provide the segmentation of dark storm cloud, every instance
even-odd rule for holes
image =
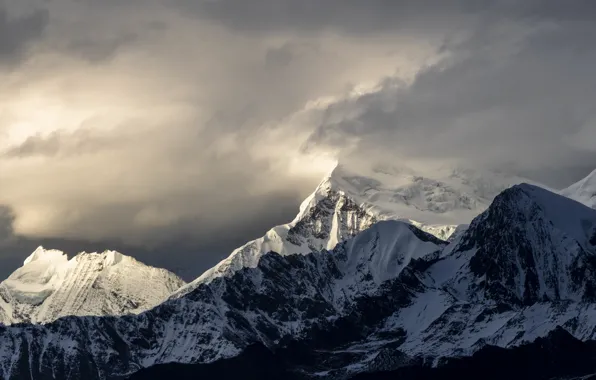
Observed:
[[[596,4],[589,0],[576,0],[569,2],[554,0],[416,0],[372,0],[368,1],[352,0],[330,0],[326,1],[308,0],[257,0],[248,2],[240,0],[177,0],[166,4],[175,4],[186,12],[204,18],[214,19],[231,28],[246,31],[262,32],[283,30],[311,33],[326,30],[352,34],[402,30],[417,30],[426,32],[461,27],[461,22],[468,20],[470,16],[482,15],[492,18],[518,17],[531,19],[536,18],[557,20],[561,18],[590,21],[596,14]]]
[[[191,281],[215,264],[229,255],[231,251],[252,239],[260,237],[263,233],[281,220],[289,220],[295,216],[295,197],[284,194],[270,194],[269,196],[250,199],[253,214],[241,213],[239,218],[229,223],[203,218],[188,218],[152,231],[160,237],[148,245],[129,244],[121,239],[79,239],[75,237],[55,238],[15,235],[13,227],[16,213],[8,206],[0,206],[0,279],[4,279],[18,267],[40,245],[48,249],[60,249],[72,257],[81,251],[92,252],[102,252],[107,249],[115,250],[134,257],[149,265],[166,268],[173,271],[187,281]],[[214,230],[218,231],[214,237]],[[271,207],[272,202],[276,207]],[[258,214],[258,218],[252,216]]]
[[[22,16],[16,17],[12,17],[4,7],[0,3],[0,64],[15,64],[22,59],[29,44],[41,37],[48,24],[49,17],[47,10],[38,10]]]
[[[302,1],[286,0],[259,0],[248,2],[239,0],[194,1],[188,0],[178,0],[173,3],[187,12],[193,12],[196,16],[216,20],[234,29],[249,31],[264,32],[274,30],[285,30],[311,33],[323,30],[332,30],[351,33],[367,33],[409,27],[432,29],[442,27],[446,24],[459,20],[469,12],[486,11],[485,7],[479,6],[477,1],[465,0],[448,0],[444,1],[376,0],[367,1],[351,0],[331,0],[327,1],[307,0]],[[434,23],[426,25],[415,25],[411,22],[421,18]]]
[[[449,159],[499,166],[512,165],[517,170],[551,170],[550,182],[562,184],[556,177],[557,170],[566,171],[578,163],[584,166],[596,166],[596,151],[577,147],[568,140],[586,128],[596,128],[593,101],[596,96],[596,78],[593,74],[593,65],[596,60],[596,26],[590,21],[579,21],[574,18],[545,23],[541,20],[522,25],[508,25],[506,20],[497,20],[477,28],[466,41],[444,48],[452,55],[442,63],[421,71],[410,87],[390,79],[386,80],[379,91],[332,105],[324,111],[324,121],[313,134],[306,149],[328,144],[339,147],[356,138],[360,141],[358,149],[363,152],[378,149],[397,152],[403,157]]]

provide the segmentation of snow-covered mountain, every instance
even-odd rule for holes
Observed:
[[[103,253],[81,253],[69,260],[66,254],[57,250],[49,250],[39,247],[24,261],[24,265],[11,274],[7,279],[0,284],[0,323],[6,325],[23,322],[32,323],[45,323],[67,316],[136,314],[151,308],[162,302],[173,292],[185,284],[181,279],[168,271],[147,266],[132,258],[113,251],[107,251]]]
[[[337,244],[368,228],[376,222],[386,220],[403,220],[443,240],[447,240],[460,234],[472,219],[486,209],[495,196],[512,185],[524,182],[522,178],[491,172],[483,172],[457,167],[441,167],[424,171],[430,176],[422,176],[410,168],[386,165],[368,166],[351,161],[349,165],[339,164],[322,181],[312,194],[302,202],[298,215],[290,223],[274,227],[261,238],[251,241],[232,252],[230,256],[192,282],[175,293],[173,298],[187,293],[202,283],[210,281],[219,276],[230,275],[243,267],[255,267],[263,254],[273,251],[283,255],[333,249]]]
[[[596,209],[596,170],[595,170],[585,178],[565,189],[560,192],[561,194],[584,204],[592,208]]]
[[[118,317],[66,317],[45,325],[11,326],[0,329],[0,376],[4,378],[88,378],[115,379],[161,363],[213,364],[242,355],[256,344],[274,350],[279,364],[304,378],[344,379],[356,374],[419,365],[441,366],[452,357],[469,355],[489,346],[514,347],[563,330],[582,341],[596,339],[596,211],[574,201],[540,188],[523,184],[507,189],[451,243],[444,242],[403,221],[381,221],[329,251],[323,250],[308,254],[280,255],[274,252],[264,254],[256,264],[200,284],[189,292],[141,314]],[[263,367],[273,363],[263,362],[256,365]]]

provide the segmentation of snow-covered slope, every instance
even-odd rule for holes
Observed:
[[[596,209],[596,169],[590,175],[560,192],[561,194],[584,204],[592,208]]]
[[[395,221],[379,222],[352,238],[338,244],[333,250],[291,255],[263,254],[255,267],[245,267],[228,276],[216,277],[178,298],[172,299],[142,314],[119,317],[73,317],[60,319],[47,325],[11,326],[0,330],[0,376],[4,378],[36,378],[45,373],[60,378],[114,378],[161,363],[209,363],[236,356],[255,343],[262,344],[291,359],[288,365],[313,378],[344,379],[356,373],[393,369],[415,363],[441,365],[445,358],[471,354],[488,345],[511,347],[546,336],[561,327],[581,341],[596,338],[596,211],[572,200],[531,185],[518,185],[506,190],[449,245],[405,222]]]
[[[524,182],[521,178],[495,173],[487,173],[456,167],[442,167],[426,170],[429,176],[422,176],[408,168],[386,165],[371,167],[350,161],[349,165],[339,164],[329,175],[325,177],[313,193],[302,203],[298,214],[292,222],[272,228],[261,238],[251,241],[232,252],[230,256],[173,295],[178,297],[190,291],[200,284],[222,275],[230,275],[243,267],[255,267],[263,254],[273,251],[283,255],[331,249],[337,244],[368,228],[379,220],[404,220],[443,240],[448,240],[455,232],[460,233],[465,225],[486,208],[498,193],[514,184]]]
[[[434,271],[449,278],[449,285],[458,299],[469,301],[474,299],[491,300],[498,303],[529,305],[542,301],[554,301],[565,300],[579,302],[585,300],[596,301],[591,289],[596,290],[596,279],[589,273],[596,262],[596,213],[583,205],[535,186],[519,185],[498,196],[489,210],[478,217],[460,238],[457,245],[453,245],[454,254],[447,250],[443,253],[447,258],[437,265]],[[467,263],[464,269],[458,268],[461,262]]]
[[[147,266],[132,258],[113,251],[107,251],[103,253],[81,253],[69,260],[66,254],[57,250],[49,250],[39,247],[24,261],[24,265],[11,274],[7,279],[0,284],[0,323],[7,325],[21,322],[46,323],[61,317],[71,315],[118,315],[142,312],[160,303],[185,283],[177,276],[165,270]]]
[[[56,373],[61,378],[110,378],[133,372],[138,368],[166,362],[208,362],[237,355],[248,343],[258,341],[273,347],[289,337],[308,337],[312,329],[328,329],[345,317],[347,322],[359,312],[360,300],[372,300],[383,297],[387,306],[400,304],[397,299],[412,292],[400,283],[385,289],[386,284],[401,276],[410,277],[412,270],[407,268],[412,260],[437,256],[444,243],[406,223],[400,222],[381,222],[353,239],[337,246],[333,252],[322,251],[306,255],[281,256],[272,252],[262,256],[258,267],[241,269],[231,277],[218,277],[181,298],[168,301],[147,312],[136,316],[110,317],[63,318],[49,324],[0,329],[0,378],[19,377],[34,378],[42,373]],[[377,305],[375,312],[380,316],[388,312]],[[65,371],[65,366],[79,370],[71,372]],[[22,360],[32,363],[23,366]],[[370,319],[380,318],[371,314]]]

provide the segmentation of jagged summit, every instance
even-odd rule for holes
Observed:
[[[497,197],[488,209],[474,220],[458,242],[447,249],[444,254],[446,259],[435,267],[435,273],[440,274],[437,278],[445,278],[460,299],[469,302],[478,298],[489,299],[501,304],[514,305],[530,305],[536,302],[570,300],[579,302],[596,300],[596,281],[591,274],[596,270],[596,212],[584,205],[539,187],[522,183],[504,191]]]
[[[202,283],[208,282],[219,276],[228,276],[245,267],[255,267],[263,254],[272,251],[284,255],[296,253],[304,254],[323,249],[331,250],[340,242],[344,241],[382,220],[400,220],[411,224],[443,240],[448,240],[456,230],[460,234],[464,226],[485,209],[499,192],[516,183],[523,182],[521,178],[495,173],[487,173],[455,166],[444,166],[424,169],[424,176],[418,171],[403,165],[375,165],[354,161],[342,161],[322,180],[313,193],[303,201],[296,217],[290,223],[274,227],[262,237],[249,242],[231,253],[228,257],[172,296],[179,297]]]
[[[24,260],[24,266],[35,261],[49,263],[53,265],[59,265],[68,263],[69,259],[66,253],[62,251],[54,249],[46,249],[42,246],[39,246],[33,253]],[[126,256],[116,251],[111,250],[107,250],[102,253],[92,252],[93,253],[82,252],[77,255],[90,255],[101,256],[107,266],[115,265],[124,259],[127,260],[134,260],[132,257]]]
[[[596,209],[596,169],[588,175],[588,176],[574,184],[565,189],[561,191],[561,194],[584,204],[592,208]]]
[[[23,322],[46,323],[67,315],[117,315],[142,312],[160,303],[175,290],[185,284],[177,276],[165,270],[147,266],[133,258],[114,251],[106,251],[102,253],[80,253],[69,260],[65,252],[38,247],[25,261],[23,266],[19,268],[0,284],[0,323],[7,324]]]
[[[572,236],[585,246],[595,230],[596,226],[596,214],[593,209],[580,202],[574,200],[570,200],[563,196],[558,195],[543,188],[528,184],[522,184],[514,188],[522,191],[538,205],[544,213],[545,217],[552,222],[554,227]]]
[[[36,261],[48,261],[57,263],[64,262],[68,261],[67,255],[63,252],[58,250],[46,250],[43,246],[39,246],[33,253],[24,260],[24,265]]]

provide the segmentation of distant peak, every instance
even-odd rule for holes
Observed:
[[[521,191],[541,203],[548,203],[552,199],[557,199],[561,203],[565,203],[572,204],[576,207],[584,208],[585,206],[574,200],[570,199],[555,192],[550,189],[540,186],[528,183],[521,183],[511,187],[511,188],[504,191],[504,193],[508,191]]]
[[[584,190],[593,191],[596,186],[596,169],[593,171],[588,175],[587,176],[576,183],[570,186],[569,189],[572,189],[576,191],[582,191]]]
[[[82,252],[74,256],[73,260],[83,260],[102,261],[105,267],[114,266],[123,261],[137,262],[136,260],[129,256],[123,254],[119,252],[112,250],[106,250],[102,252]]]
[[[25,259],[24,266],[32,262],[39,261],[47,261],[59,263],[68,262],[68,257],[64,252],[57,250],[46,250],[43,246],[39,246],[32,254]]]
[[[543,191],[549,193],[551,193],[549,191],[544,189],[544,188],[524,182],[523,183],[517,184],[513,186],[512,185],[512,189],[517,189],[530,192]]]
[[[584,204],[589,207],[596,209],[596,170],[593,170],[589,175],[565,189],[561,190],[560,194],[575,200]]]
[[[123,260],[124,255],[116,251],[106,251],[102,254],[105,256],[104,261],[105,265],[110,266],[116,265],[117,264]]]
[[[46,249],[42,246],[40,246],[29,256],[24,260],[24,265],[34,262],[38,262],[42,261],[47,263],[56,264],[64,264],[69,262],[67,254],[60,250]],[[107,250],[101,253],[95,252],[81,252],[75,255],[71,260],[103,260],[105,266],[113,266],[121,262],[126,259],[135,260],[114,250]]]
[[[590,179],[594,181],[596,181],[596,169],[594,169],[586,178],[586,179]]]

